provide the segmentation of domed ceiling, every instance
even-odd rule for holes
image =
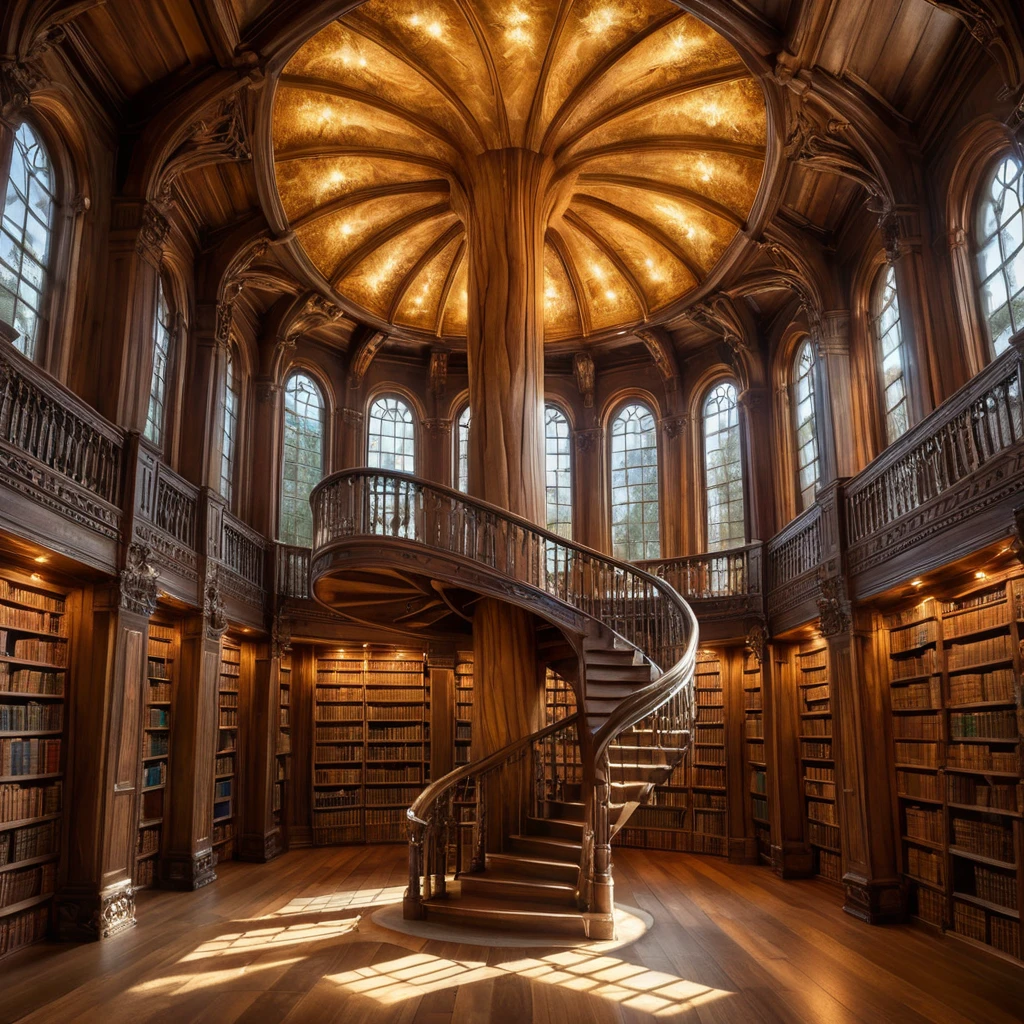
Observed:
[[[273,121],[274,169],[282,209],[311,264],[355,314],[412,333],[455,338],[466,335],[467,247],[458,199],[467,158],[491,149],[522,147],[551,156],[560,198],[552,206],[544,244],[544,324],[546,341],[580,338],[646,323],[696,289],[717,264],[752,209],[765,167],[766,113],[761,89],[730,44],[710,27],[664,0],[617,2],[586,0],[370,0],[310,38],[291,58],[278,82]]]

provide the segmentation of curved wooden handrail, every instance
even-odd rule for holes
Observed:
[[[500,766],[519,751],[576,723],[579,719],[578,712],[545,727],[538,731],[513,741],[492,754],[480,760],[458,767],[427,786],[406,813],[411,825],[427,826],[430,822],[423,815],[426,808],[433,805],[444,792],[451,789],[459,783],[475,776],[481,776]]]

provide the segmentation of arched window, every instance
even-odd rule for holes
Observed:
[[[746,544],[743,465],[736,385],[726,380],[711,388],[704,401],[702,416],[703,422],[707,545],[707,551],[718,551]]]
[[[619,411],[611,425],[611,521],[613,553],[615,557],[630,560],[652,559],[660,556],[658,457],[656,420],[649,408],[639,402],[630,402]]]
[[[229,350],[225,371],[223,399],[223,434],[221,452],[221,475],[220,490],[230,509],[232,503],[240,407],[240,391],[234,352]]]
[[[546,405],[545,410],[545,435],[546,511],[547,529],[567,539],[572,539],[572,487],[571,438],[568,420],[564,414],[556,405]]]
[[[52,166],[44,147],[30,126],[24,122],[14,134],[10,168],[0,227],[0,316],[20,333],[14,345],[29,358],[35,358],[44,315],[44,302],[50,258],[55,204]]]
[[[887,444],[891,444],[905,432],[909,425],[905,373],[905,352],[894,268],[890,263],[879,271],[872,299],[872,316],[873,332],[878,349],[878,357],[882,382]]]
[[[324,400],[316,383],[306,373],[296,372],[288,379],[285,391],[284,414],[283,464],[279,535],[282,542],[295,545],[312,546],[312,517],[309,498],[312,489],[321,480],[324,470]]]
[[[1024,328],[1024,168],[1014,155],[1008,155],[999,162],[982,197],[977,220],[977,238],[981,304],[995,355],[999,355],[1007,348],[1010,338]]]
[[[163,280],[158,278],[156,299],[152,331],[153,357],[150,392],[144,436],[158,446],[163,446],[166,413],[166,393],[171,355],[172,335],[172,314],[166,298]]]
[[[412,413],[407,404],[399,398],[387,396],[376,399],[370,408],[368,432],[367,466],[410,473],[415,473],[415,437]]]
[[[469,434],[471,422],[471,410],[468,404],[462,411],[457,422],[456,445],[456,488],[463,493],[468,493]]]
[[[810,506],[814,501],[820,477],[820,467],[815,402],[815,362],[812,344],[809,338],[803,341],[799,347],[795,359],[793,388],[794,394],[793,409],[796,455],[797,480],[801,510]]]

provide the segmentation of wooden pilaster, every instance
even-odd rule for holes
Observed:
[[[239,859],[261,862],[270,861],[282,851],[281,829],[274,822],[273,803],[276,772],[277,721],[279,711],[280,655],[270,644],[243,644],[240,680],[240,704],[246,720],[241,732],[245,734],[244,779],[241,796]],[[247,661],[252,661],[251,670],[247,671]]]
[[[311,786],[301,780],[309,778],[310,767],[313,762],[313,709],[317,667],[314,647],[294,643],[292,651],[291,696],[291,740],[293,777],[296,781],[291,788],[291,798],[286,807],[289,848],[312,846],[312,823]]]
[[[436,650],[432,647],[428,653],[428,665],[430,692],[430,729],[431,749],[430,764],[431,780],[435,781],[452,771],[454,766],[455,706],[455,651],[451,649]]]
[[[757,844],[748,810],[749,804],[750,773],[746,755],[743,677],[744,651],[741,647],[722,652],[722,676],[725,729],[725,753],[727,768],[727,828],[729,861],[735,863],[758,863]]]

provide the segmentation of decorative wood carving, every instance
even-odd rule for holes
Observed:
[[[437,350],[430,353],[429,386],[432,393],[438,397],[442,396],[446,390],[449,354],[447,350]]]
[[[203,595],[203,615],[207,637],[211,640],[217,641],[221,638],[228,625],[218,574],[215,568],[210,567],[207,571]]]
[[[357,388],[361,387],[365,375],[375,357],[384,346],[389,336],[385,332],[375,331],[368,334],[359,344],[355,350],[349,364],[349,374],[348,383],[350,388]]]
[[[595,375],[595,365],[592,357],[589,353],[577,352],[574,356],[573,365],[577,388],[583,399],[584,408],[592,408],[594,403]]]
[[[745,645],[751,652],[759,665],[764,664],[769,637],[767,626],[763,623],[757,623],[749,628],[745,641]]]
[[[337,305],[317,292],[309,295],[285,329],[285,339],[294,346],[295,339],[320,327],[335,323],[344,318],[343,312]]]
[[[661,419],[660,423],[665,435],[670,439],[674,440],[684,435],[688,424],[688,417],[684,415],[679,416],[665,417]]]
[[[820,619],[820,631],[825,638],[835,636],[848,631],[850,624],[850,604],[846,591],[845,579],[841,576],[830,577],[819,571],[817,582],[819,595],[816,601]]]
[[[152,616],[156,606],[158,594],[157,580],[159,576],[157,569],[150,563],[151,551],[148,546],[133,541],[128,547],[123,568],[120,575],[120,584],[121,606],[127,610],[148,618]]]
[[[152,203],[146,203],[142,212],[142,218],[136,243],[136,253],[158,267],[162,260],[164,245],[170,232],[170,223],[158,207]]]
[[[588,453],[599,449],[604,431],[601,427],[578,430],[574,431],[574,437],[576,450],[582,453]]]
[[[662,378],[666,391],[675,391],[678,386],[678,371],[674,352],[671,341],[662,330],[647,329],[637,331],[636,335],[644,345],[651,357]]]

